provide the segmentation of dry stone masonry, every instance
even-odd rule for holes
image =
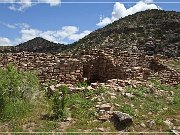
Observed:
[[[160,62],[160,59],[163,59],[163,56],[148,56],[143,54],[135,53],[130,53],[125,51],[120,53],[117,48],[113,49],[105,48],[107,49],[101,50],[94,49],[89,51],[85,51],[81,54],[75,55],[67,55],[38,53],[30,53],[26,52],[16,53],[0,54],[0,67],[6,67],[8,63],[13,63],[15,67],[19,70],[28,71],[36,71],[38,75],[41,82],[44,82],[48,80],[58,80],[59,82],[63,82],[68,84],[72,84],[83,81],[83,78],[87,78],[87,82],[105,82],[111,79],[115,79],[126,80],[131,79],[143,81],[152,78],[152,79],[156,77],[160,79],[164,83],[175,84],[173,85],[179,84],[180,80],[180,73],[171,69]]]
[[[80,60],[74,59],[69,56],[55,55],[48,55],[44,53],[31,53],[21,52],[23,53],[5,54],[1,55],[0,60],[1,61],[0,63],[1,67],[6,67],[8,63],[13,63],[18,70],[29,71],[36,71],[38,75],[41,82],[45,82],[47,80],[57,80],[60,82],[69,83],[73,83],[77,81],[82,81],[82,74],[83,66]]]

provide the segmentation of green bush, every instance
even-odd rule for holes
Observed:
[[[28,114],[33,108],[34,107],[33,104],[27,101],[20,100],[16,100],[18,101],[11,103],[13,102],[10,102],[6,101],[5,104],[3,111],[2,115],[1,113],[1,117],[0,119],[4,121],[15,120],[19,119],[17,118],[22,118]]]
[[[17,112],[25,112],[21,110],[24,109],[27,104],[27,107],[28,107],[32,98],[35,98],[36,94],[37,95],[39,88],[39,83],[38,79],[36,75],[30,72],[20,72],[15,69],[12,64],[8,64],[6,69],[4,69],[0,68],[0,108],[1,120],[3,117],[14,118],[16,114],[18,117],[19,113]],[[9,116],[7,115],[12,114]]]
[[[58,90],[58,88],[49,89],[51,91],[47,93],[49,93],[50,94],[51,92],[51,95],[47,95],[52,99],[52,110],[55,117],[56,118],[60,119],[61,121],[65,121],[64,120],[67,116],[67,112],[66,107],[67,109],[66,105],[67,107],[67,93],[68,89],[66,85],[61,85],[61,86]]]
[[[0,69],[0,94],[4,96],[3,97],[9,100],[14,101],[20,99],[25,99],[25,100],[29,99],[30,100],[34,95],[36,90],[37,91],[39,88],[39,82],[37,77],[34,73],[28,72],[19,72],[14,68],[12,64],[8,64],[10,65],[7,65],[7,69]]]

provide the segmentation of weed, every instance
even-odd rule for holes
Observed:
[[[180,109],[180,90],[179,92],[180,88],[180,85],[177,85],[174,91],[175,93],[173,99],[173,106],[178,109]]]
[[[59,90],[55,90],[52,97],[53,104],[52,107],[53,112],[57,118],[61,120],[61,121],[65,121],[64,120],[67,116],[67,115],[65,111],[66,106],[67,102],[67,96],[66,98],[67,94],[67,91],[68,89],[66,85],[62,85],[61,88],[62,95],[61,93],[61,96]]]
[[[164,90],[169,91],[167,90],[173,89],[169,86],[164,84],[162,84],[158,81],[156,80],[152,80],[150,81],[156,89],[160,90]]]
[[[146,88],[142,86],[138,86],[137,88],[133,88],[129,86],[128,86],[124,89],[126,89],[126,91],[132,94],[138,96],[136,97],[140,97],[143,98],[145,93],[147,92],[147,89]]]
[[[172,61],[172,64],[175,65],[180,65],[180,60],[176,60],[176,59]]]
[[[32,103],[26,101],[20,100],[16,100],[18,101],[11,103],[13,102],[10,102],[6,101],[5,106],[3,110],[3,114],[2,112],[0,120],[1,119],[3,121],[18,120],[16,119],[22,118],[34,108],[32,107],[34,107]]]
[[[80,88],[83,87],[87,87],[88,85],[89,84],[85,81],[78,83],[75,85]]]
[[[100,95],[102,93],[104,93],[109,89],[103,86],[101,86],[99,87],[95,90],[95,94]]]
[[[155,123],[159,125],[163,125],[164,121],[162,117],[158,116],[160,117],[158,117],[155,119]]]
[[[129,105],[128,104],[124,104],[122,105],[117,109],[120,111],[124,113],[127,113],[133,116],[135,115],[133,108]]]

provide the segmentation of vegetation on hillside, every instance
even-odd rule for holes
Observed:
[[[6,69],[0,69],[0,115],[1,115],[0,119],[3,121],[8,121],[13,119],[14,120],[18,118],[19,117],[23,118],[22,117],[33,108],[33,102],[31,101],[35,100],[39,90],[39,83],[38,79],[35,74],[28,72],[19,72],[14,68],[12,64],[8,64]]]
[[[150,55],[156,54],[160,54],[171,57],[176,57],[180,55],[180,18],[180,13],[178,12],[170,11],[156,10],[148,10],[134,14],[118,20],[104,27],[93,32],[82,39],[68,46],[69,48],[66,50],[75,54],[80,53],[84,50],[87,50],[95,48],[103,48],[107,47],[112,48],[117,48],[123,51],[128,51],[144,53]]]
[[[125,131],[161,131],[168,132],[170,128],[164,121],[168,120],[170,119],[176,127],[180,126],[179,116],[180,112],[180,102],[179,98],[180,94],[180,85],[174,86],[163,85],[156,80],[152,80],[148,82],[152,86],[153,90],[140,84],[136,87],[128,86],[124,88],[124,91],[133,95],[132,97],[125,96],[119,91],[113,91],[110,89],[103,87],[99,87],[94,90],[90,90],[85,82],[75,85],[82,88],[85,90],[74,93],[69,93],[67,86],[62,84],[50,84],[45,90],[41,88],[35,75],[28,72],[18,72],[12,65],[8,65],[7,69],[0,69],[0,100],[1,104],[0,127],[0,131],[25,132],[86,132],[99,132],[100,130],[112,132],[117,132],[112,122],[108,121],[102,121],[98,120],[98,115],[96,106],[97,104],[110,103],[114,108],[114,110],[130,114],[133,118],[134,122],[132,126],[125,129]],[[115,92],[115,97],[111,97],[111,92]],[[152,124],[152,120],[154,125],[150,125],[149,122]]]
[[[124,18],[122,18],[108,25],[103,28],[98,29],[85,37],[76,42],[72,44],[68,45],[57,44],[46,40],[42,38],[38,37],[16,46],[17,47],[0,47],[0,53],[9,52],[17,52],[26,51],[33,52],[56,53],[61,53],[81,54],[85,50],[96,48],[103,48],[107,47],[112,48],[117,48],[122,51],[129,51],[133,52],[144,53],[148,55],[161,54],[170,57],[179,57],[180,55],[180,14],[179,12],[158,10],[152,9],[154,10],[148,10],[136,13],[137,14],[130,15]]]

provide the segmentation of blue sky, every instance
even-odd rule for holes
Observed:
[[[179,0],[175,0],[172,2],[179,2],[179,3],[155,3],[158,2],[170,2],[170,0],[127,0],[124,2],[133,2],[131,3],[121,3],[124,1],[120,0],[78,0],[78,2],[113,2],[111,3],[63,3],[66,2],[77,2],[77,0],[61,0],[38,0],[34,1],[30,0],[20,0],[24,3],[8,3],[9,1],[14,2],[20,2],[17,0],[1,0],[0,7],[1,10],[0,15],[0,45],[16,45],[23,42],[27,41],[37,36],[40,36],[48,40],[56,42],[68,44],[78,40],[91,32],[108,24],[118,19],[134,13],[148,9],[160,9],[167,10],[180,11],[180,1]],[[41,2],[39,3],[32,3],[34,2]]]

